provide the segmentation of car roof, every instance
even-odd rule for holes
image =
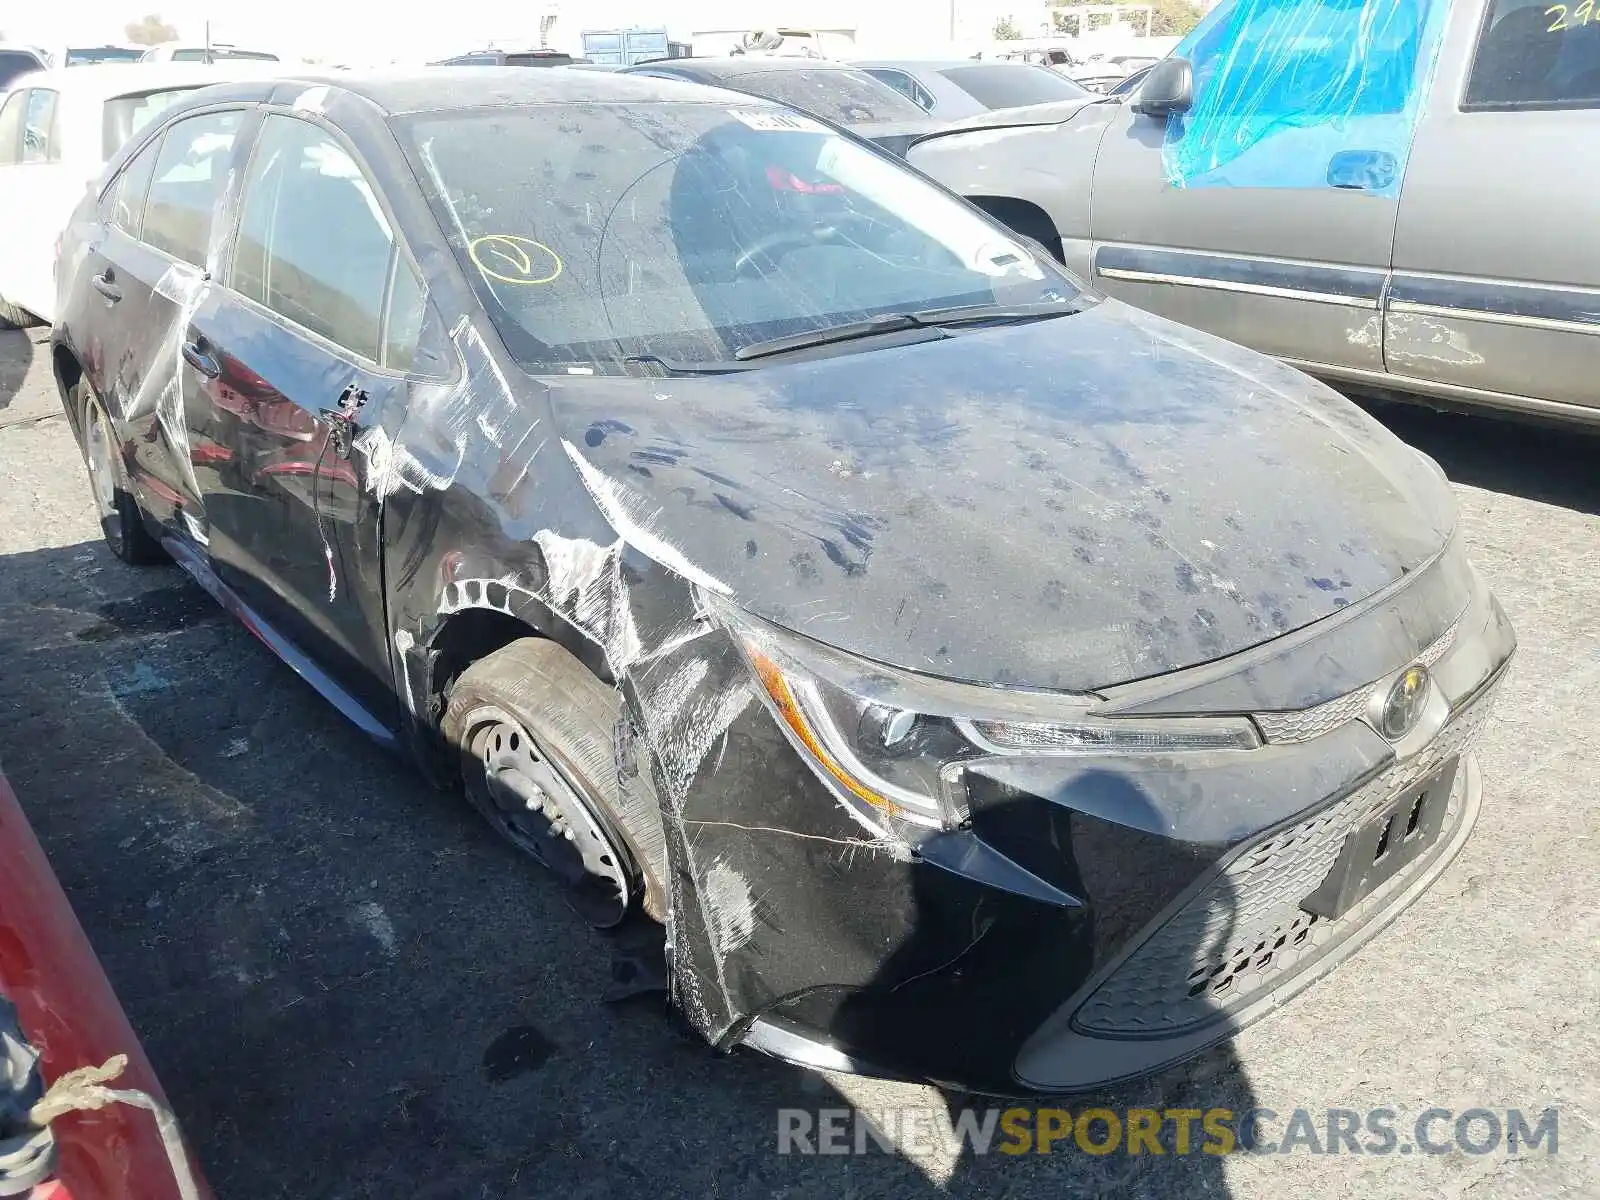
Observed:
[[[281,75],[281,65],[231,61],[214,65],[195,63],[107,63],[45,69],[17,77],[7,90],[36,87],[94,99],[184,87],[202,87],[212,84],[225,84],[266,75],[258,68],[277,66]]]
[[[380,71],[284,72],[255,77],[271,81],[270,93],[275,99],[280,88],[323,86],[339,89],[362,98],[389,115],[487,107],[544,104],[688,102],[730,103],[729,94],[693,83],[661,79],[645,75],[555,67],[534,71],[518,67],[428,67]],[[740,105],[772,103],[757,97],[739,97]]]
[[[851,65],[861,68],[874,67],[900,69],[913,72],[918,70],[941,71],[957,68],[990,65],[1018,66],[1013,62],[1000,63],[994,60],[982,60],[967,58],[952,58],[948,59],[870,59],[854,60]]]
[[[713,78],[733,78],[741,75],[786,70],[823,70],[856,71],[861,69],[858,64],[835,60],[790,56],[741,56],[665,59],[639,64],[623,70],[676,69]]]

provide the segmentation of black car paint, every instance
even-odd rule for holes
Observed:
[[[1449,495],[1442,478],[1355,409],[1285,367],[1109,302],[1058,320],[710,379],[530,378],[512,364],[451,255],[375,99],[308,80],[216,90],[171,109],[149,136],[207,104],[269,105],[340,130],[361,159],[426,280],[429,309],[417,371],[384,378],[225,293],[226,244],[167,327],[108,337],[105,304],[81,282],[113,256],[119,275],[154,273],[85,209],[70,227],[62,274],[77,280],[54,336],[62,385],[80,368],[113,405],[163,382],[138,375],[166,347],[202,336],[240,402],[219,405],[221,383],[184,379],[181,439],[176,406],[119,430],[140,497],[182,562],[302,673],[380,740],[403,740],[442,782],[452,762],[436,731],[444,687],[487,643],[531,629],[568,647],[627,699],[615,750],[628,823],[671,890],[673,995],[708,1040],[731,1047],[759,1016],[792,1023],[886,1071],[1005,1093],[1020,1089],[1011,1065],[1025,1040],[1233,847],[1372,776],[1391,754],[1364,726],[1346,729],[1337,744],[1262,750],[1245,771],[1225,753],[1174,760],[991,761],[974,772],[972,823],[910,851],[863,832],[764,711],[742,655],[689,586],[722,590],[783,625],[884,661],[986,683],[1102,690],[1111,709],[1190,712],[1300,706],[1381,676],[1469,611],[1484,636],[1441,669],[1452,696],[1483,687],[1511,653],[1510,627],[1449,544]],[[331,493],[342,520],[329,520],[265,470],[285,453],[241,414],[290,405],[316,426],[293,460],[328,447],[328,409],[353,380],[371,389]],[[481,103],[614,93],[614,73],[472,71]],[[372,90],[393,112],[438,94],[425,83]],[[1225,500],[1254,475],[1255,514]],[[204,508],[170,482],[194,473]],[[203,517],[210,547],[197,542],[183,514]],[[1026,630],[1056,630],[1059,658]],[[636,79],[622,95],[649,101],[653,84]],[[188,442],[189,464],[156,463]]]

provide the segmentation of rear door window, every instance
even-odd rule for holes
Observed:
[[[205,267],[218,198],[222,193],[235,140],[242,118],[241,110],[228,110],[184,118],[167,129],[158,155],[144,213],[142,234],[145,242],[181,260],[200,267]]]
[[[32,88],[27,94],[28,98],[25,110],[21,161],[25,163],[46,163],[60,160],[59,136],[56,119],[58,95],[55,91],[41,88]]]
[[[308,122],[276,115],[267,117],[246,178],[242,213],[230,281],[233,289],[287,319],[372,362],[380,362],[382,319],[395,240],[372,186],[344,146],[328,132]]]
[[[1591,0],[1552,4],[1545,0],[1490,0],[1462,106],[1466,110],[1600,108],[1600,12]]]

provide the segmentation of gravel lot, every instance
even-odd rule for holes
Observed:
[[[360,736],[174,569],[127,569],[101,547],[81,463],[54,394],[43,331],[0,335],[0,758],[222,1198],[604,1196],[971,1196],[1538,1197],[1600,1195],[1600,912],[1594,899],[1600,856],[1600,439],[1476,418],[1391,408],[1383,418],[1442,462],[1456,483],[1476,563],[1487,573],[1520,632],[1520,661],[1482,753],[1487,799],[1474,839],[1433,890],[1375,942],[1280,1013],[1199,1062],[1096,1101],[1111,1106],[1306,1110],[1395,1108],[1403,1136],[1422,1109],[1559,1109],[1559,1153],[1178,1156],[1054,1154],[802,1157],[777,1154],[779,1108],[945,1106],[934,1090],[797,1072],[754,1055],[717,1056],[675,1030],[653,1000],[604,1005],[609,950],[567,911],[559,895],[452,798],[435,793]]]

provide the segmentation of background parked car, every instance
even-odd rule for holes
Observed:
[[[436,61],[428,64],[438,66],[493,66],[548,67],[574,65],[588,63],[587,59],[553,49],[534,49],[515,51],[495,49],[484,49]]]
[[[145,47],[109,44],[98,46],[70,46],[52,55],[52,66],[77,66],[107,63],[134,63],[142,60],[145,53]]]
[[[153,1112],[123,1104],[72,1114],[40,1130],[23,1117],[45,1089],[70,1071],[101,1066],[117,1054],[127,1056],[127,1067],[108,1087],[140,1090],[172,1117],[157,1078],[8,782],[0,775],[0,1195],[30,1197],[34,1200],[180,1200],[187,1195],[209,1200],[210,1193],[187,1153],[170,1160]]]
[[[174,100],[199,87],[240,77],[253,71],[249,64],[231,63],[221,67],[186,62],[159,64],[111,64],[53,69],[21,77],[0,101],[0,272],[0,328],[54,319],[56,293],[54,265],[57,237],[76,203],[123,142]]]
[[[998,198],[1012,226],[1062,250],[1067,265],[1115,296],[1286,360],[1341,385],[1600,422],[1593,366],[1600,341],[1600,242],[1576,232],[1593,211],[1592,182],[1600,173],[1600,24],[1553,21],[1534,0],[1461,0],[1449,6],[1381,6],[1287,0],[1267,7],[1224,2],[1169,59],[1152,68],[1128,104],[1093,104],[1060,121],[969,138],[955,132],[920,143],[910,161],[963,195]]]
[[[196,44],[173,41],[156,45],[143,52],[140,61],[149,62],[171,62],[212,63],[229,60],[280,61],[278,54],[265,51],[242,48],[229,43],[213,42],[209,44]]]
[[[1028,62],[986,62],[969,59],[937,60],[874,60],[857,61],[855,65],[907,97],[928,113],[943,120],[955,120],[988,111],[1084,98],[1085,89],[1055,70]]]
[[[902,157],[916,138],[944,126],[910,99],[857,66],[830,60],[743,55],[724,58],[690,58],[667,60],[624,68],[624,72],[712,85],[770,99],[847,128]]]

